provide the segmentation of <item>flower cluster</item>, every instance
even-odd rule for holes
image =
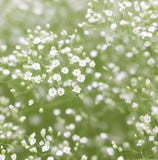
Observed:
[[[0,142],[1,140],[0,149],[0,159],[8,159],[15,160],[17,156],[15,152],[16,152],[16,148],[13,146],[17,146],[19,145],[19,141],[22,140],[23,137],[25,133],[25,129],[22,127],[22,123],[23,123],[26,117],[24,116],[20,116],[19,111],[19,109],[21,106],[20,102],[16,102],[14,105],[10,104],[10,99],[6,97],[2,96],[0,98]]]
[[[88,7],[85,17],[87,22],[82,22],[78,24],[79,28],[72,30],[70,35],[65,29],[61,31],[52,31],[51,26],[44,21],[46,30],[42,29],[40,21],[42,13],[47,18],[49,23],[51,20],[50,11],[52,6],[52,2],[37,1],[33,2],[28,0],[23,2],[17,0],[13,0],[10,5],[13,4],[13,10],[17,7],[21,10],[20,13],[29,12],[30,10],[34,13],[32,17],[28,13],[28,19],[35,19],[34,14],[39,15],[38,25],[35,30],[27,29],[27,38],[20,38],[20,43],[16,45],[14,50],[7,45],[0,45],[0,136],[0,159],[48,160],[70,159],[77,160],[106,160],[115,159],[120,160],[131,159],[144,159],[148,158],[157,159],[158,145],[157,135],[158,131],[158,95],[157,88],[158,74],[157,70],[158,56],[158,48],[157,44],[158,38],[158,25],[157,21],[158,17],[158,4],[157,0],[142,0],[138,1],[118,0],[89,0]],[[36,8],[35,4],[40,4],[40,7]],[[58,1],[53,3],[60,4]],[[35,26],[36,22],[31,24]],[[28,6],[32,6],[31,10]]]
[[[67,91],[70,95],[72,93],[70,92],[79,93],[83,91],[87,83],[88,84],[91,80],[89,75],[94,73],[95,64],[94,60],[91,60],[86,54],[82,46],[76,47],[72,47],[75,41],[79,39],[77,32],[72,35],[68,35],[65,30],[61,32],[63,39],[61,40],[57,40],[57,35],[52,32],[48,32],[44,30],[43,31],[39,25],[36,29],[32,34],[29,30],[28,36],[23,42],[23,46],[16,46],[16,50],[11,54],[6,57],[1,57],[0,61],[3,65],[7,63],[6,68],[10,68],[10,70],[1,67],[1,71],[4,76],[4,80],[8,75],[8,78],[19,82],[19,86],[20,85],[27,90],[34,90],[34,95],[39,98],[45,94],[49,100],[50,99],[55,97],[64,95]],[[43,89],[42,93],[38,97],[38,93],[41,87]],[[87,76],[90,78],[86,81]]]

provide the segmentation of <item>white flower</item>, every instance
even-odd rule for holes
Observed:
[[[80,93],[81,89],[77,84],[76,87],[75,85],[72,91],[78,93]]]
[[[37,148],[35,147],[33,147],[29,149],[31,153],[32,152],[37,153]]]
[[[80,138],[80,143],[84,143],[84,144],[88,142],[88,138],[87,137],[84,137]]]
[[[46,144],[42,147],[42,152],[45,152],[49,150],[49,146],[50,145]]]
[[[55,47],[53,47],[55,46],[51,47],[51,51],[48,53],[52,56],[53,56],[57,55],[57,51]]]
[[[36,139],[35,138],[31,138],[31,136],[29,139],[30,145],[34,145],[36,143]]]
[[[88,157],[86,155],[82,155],[81,160],[87,160]]]
[[[39,44],[40,43],[40,39],[41,38],[38,37],[34,38],[33,43],[35,44]]]
[[[74,125],[76,124],[71,123],[70,125],[69,123],[68,129],[70,130],[74,130],[76,126]]]
[[[52,61],[52,63],[51,67],[54,68],[60,65],[60,61],[56,59]]]
[[[0,154],[0,160],[5,160],[5,155],[4,154]]]
[[[96,64],[94,61],[91,61],[89,64],[90,67],[94,68]]]
[[[148,58],[147,64],[151,66],[155,64],[156,63],[154,58],[150,58],[149,60]]]
[[[85,81],[85,76],[81,74],[81,76],[80,74],[77,78],[77,81],[81,82],[81,83]]]
[[[120,23],[120,25],[124,25],[128,24],[128,21],[124,20],[121,20]]]
[[[132,103],[132,108],[138,108],[138,104],[136,103]]]
[[[34,102],[33,98],[32,100],[31,98],[28,102],[28,105],[31,106]]]
[[[70,108],[67,108],[65,111],[66,114],[73,114],[74,112],[74,110]]]
[[[44,141],[42,139],[39,143],[39,145],[42,145],[40,146],[44,145]]]
[[[48,157],[47,160],[54,160],[54,158],[52,157]]]
[[[74,76],[79,76],[81,74],[81,70],[79,69],[74,69],[72,73]]]
[[[33,77],[33,79],[36,83],[40,83],[41,81],[42,80],[40,75]]]
[[[23,147],[24,145],[24,148],[27,144],[25,140],[22,140],[21,143]]]
[[[158,133],[158,126],[155,126],[155,128],[153,128],[153,132],[156,133]]]
[[[61,80],[61,78],[60,74],[54,74],[53,77],[54,80],[59,81]]]
[[[104,13],[108,16],[112,16],[113,14],[114,13],[110,10],[103,10]]]
[[[69,131],[65,131],[67,132],[64,132],[63,136],[64,134],[64,137],[69,138],[71,136],[71,132]]]
[[[75,121],[79,122],[79,121],[83,120],[82,119],[81,115],[76,115],[75,117]]]
[[[95,72],[95,78],[100,78],[101,77],[101,73],[97,72]]]
[[[49,90],[49,94],[51,97],[55,97],[57,94],[57,90],[54,88],[50,88]]]
[[[56,116],[60,115],[61,111],[58,109],[54,109],[53,114]]]
[[[108,155],[110,156],[114,155],[115,152],[113,148],[112,147],[108,147],[106,150]]]
[[[108,138],[108,134],[104,133],[100,133],[101,140],[102,139],[107,139]]]
[[[72,63],[78,62],[79,61],[79,57],[77,56],[73,56],[71,60]]]
[[[12,160],[16,160],[17,156],[15,153],[10,156]]]
[[[104,96],[102,94],[98,94],[96,97],[96,101],[98,101],[98,102],[103,100],[104,98]]]
[[[69,154],[71,149],[70,147],[64,147],[63,149],[63,153],[65,153]]]
[[[43,128],[40,133],[42,137],[45,137],[46,133],[46,129],[44,128]]]
[[[91,58],[92,57],[96,57],[98,53],[96,50],[92,50],[90,53]]]
[[[150,123],[151,121],[151,115],[150,117],[147,113],[144,117],[144,122],[146,123]]]
[[[117,25],[116,23],[112,23],[110,27],[112,29],[116,29]]]
[[[0,114],[0,121],[4,121],[5,120],[5,116],[2,114]]]
[[[136,146],[142,146],[143,145],[145,141],[140,139],[140,141],[139,139]]]
[[[154,136],[149,136],[149,141],[154,141]]]
[[[27,71],[24,75],[24,78],[22,79],[27,80],[31,80],[32,74],[29,70],[28,73]]]
[[[40,64],[38,63],[33,63],[32,66],[33,69],[36,70],[40,70],[41,68],[40,69]]]
[[[84,60],[80,60],[79,62],[79,66],[84,67],[86,66],[86,61]]]
[[[56,156],[62,156],[63,154],[64,153],[60,150],[59,149],[56,153]]]
[[[65,92],[64,88],[58,88],[58,95],[61,96],[65,93]]]
[[[4,69],[3,72],[4,75],[9,75],[10,73],[11,72],[7,69]]]
[[[79,141],[80,139],[80,137],[79,136],[75,134],[75,135],[72,136],[72,140],[75,141]]]
[[[63,67],[61,70],[62,73],[67,74],[69,71],[67,67]]]
[[[116,159],[118,160],[123,160],[125,159],[121,156]]]

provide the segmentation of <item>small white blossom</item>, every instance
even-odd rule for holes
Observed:
[[[42,137],[45,137],[46,133],[46,129],[44,128],[43,128],[40,133]]]
[[[94,68],[96,64],[94,61],[91,61],[89,64],[90,67]]]
[[[39,39],[41,38],[38,37],[34,38],[33,43],[35,44],[39,44],[41,40]]]
[[[84,60],[80,60],[79,62],[79,66],[84,67],[86,66],[86,61]]]
[[[79,122],[80,121],[82,120],[82,116],[80,115],[76,115],[75,117],[75,121]]]
[[[41,68],[39,63],[33,63],[32,66],[33,69],[36,70],[41,70]]]
[[[5,160],[5,155],[4,154],[0,154],[0,160]]]
[[[125,157],[121,156],[116,159],[118,160],[124,160],[124,158]]]
[[[74,76],[79,76],[81,74],[81,70],[79,69],[74,69],[72,73]]]
[[[158,126],[155,126],[153,129],[154,134],[155,133],[158,133]]]
[[[31,106],[34,102],[33,98],[32,100],[31,98],[28,102],[28,105]]]
[[[136,146],[142,146],[143,145],[145,141],[141,139],[139,140],[138,141]]]
[[[88,142],[88,138],[87,137],[84,137],[80,138],[80,143],[84,143],[84,144]]]
[[[60,61],[56,59],[52,61],[52,66],[51,64],[52,69],[53,69],[58,66],[60,65]]]
[[[24,78],[22,79],[26,80],[29,80],[30,82],[32,75],[33,74],[29,71],[24,74]]]
[[[63,155],[63,151],[59,150],[56,152],[56,156],[62,156]]]
[[[111,156],[113,156],[115,152],[113,148],[112,147],[108,147],[106,150],[108,155]]]
[[[61,111],[58,109],[54,109],[53,114],[56,116],[60,115]]]
[[[59,96],[62,96],[65,92],[64,88],[58,88],[58,92],[57,90]]]
[[[54,74],[53,76],[53,80],[58,81],[62,80],[61,79],[61,78],[60,74]]]
[[[95,50],[92,50],[90,53],[91,58],[92,57],[96,57],[98,54],[99,53]]]
[[[9,75],[10,73],[11,72],[7,69],[4,69],[2,73],[5,75]]]
[[[69,154],[71,149],[70,147],[64,147],[63,149],[63,153]]]
[[[40,83],[42,80],[41,76],[40,75],[36,76],[32,77],[32,78],[35,82],[36,83]]]
[[[150,117],[147,113],[144,117],[144,122],[146,123],[150,123],[151,121],[151,115]]]
[[[12,160],[16,160],[17,156],[15,153],[10,156]]]
[[[81,160],[87,160],[89,158],[85,155],[82,155]]]
[[[57,94],[57,90],[54,88],[50,88],[49,90],[49,94],[51,97],[55,97]]]
[[[48,157],[47,160],[54,160],[54,158],[52,157]]]
[[[80,87],[76,85],[76,87],[75,85],[72,91],[78,93],[80,93],[81,89]]]
[[[81,83],[85,81],[85,76],[81,74],[77,77],[77,81],[81,82]]]
[[[42,152],[45,152],[49,150],[49,146],[50,145],[46,144],[42,147]]]
[[[61,70],[62,73],[67,74],[69,71],[67,67],[63,67]]]

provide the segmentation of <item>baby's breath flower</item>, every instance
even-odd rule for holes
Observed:
[[[69,71],[67,67],[63,67],[61,70],[62,73],[67,74]]]
[[[12,160],[16,160],[17,156],[15,153],[10,156]]]
[[[55,97],[57,94],[57,90],[54,88],[50,88],[49,90],[49,94],[51,97]]]
[[[69,154],[71,149],[70,147],[64,147],[63,149],[63,153]]]
[[[41,68],[40,69],[40,64],[38,63],[33,63],[32,66],[33,69],[36,70],[40,70]]]
[[[87,160],[89,158],[85,155],[82,155],[81,160]]]
[[[141,146],[146,142],[144,140],[140,139],[139,138],[137,145],[137,146]]]
[[[49,145],[45,144],[42,148],[42,152],[45,152],[49,150]]]
[[[65,92],[64,88],[58,88],[58,95],[61,96],[65,93]]]
[[[30,82],[32,75],[33,74],[29,71],[24,74],[24,78],[22,79],[26,80],[29,80]]]
[[[76,85],[76,87],[75,85],[72,91],[78,93],[80,93],[81,89],[80,87]]]

